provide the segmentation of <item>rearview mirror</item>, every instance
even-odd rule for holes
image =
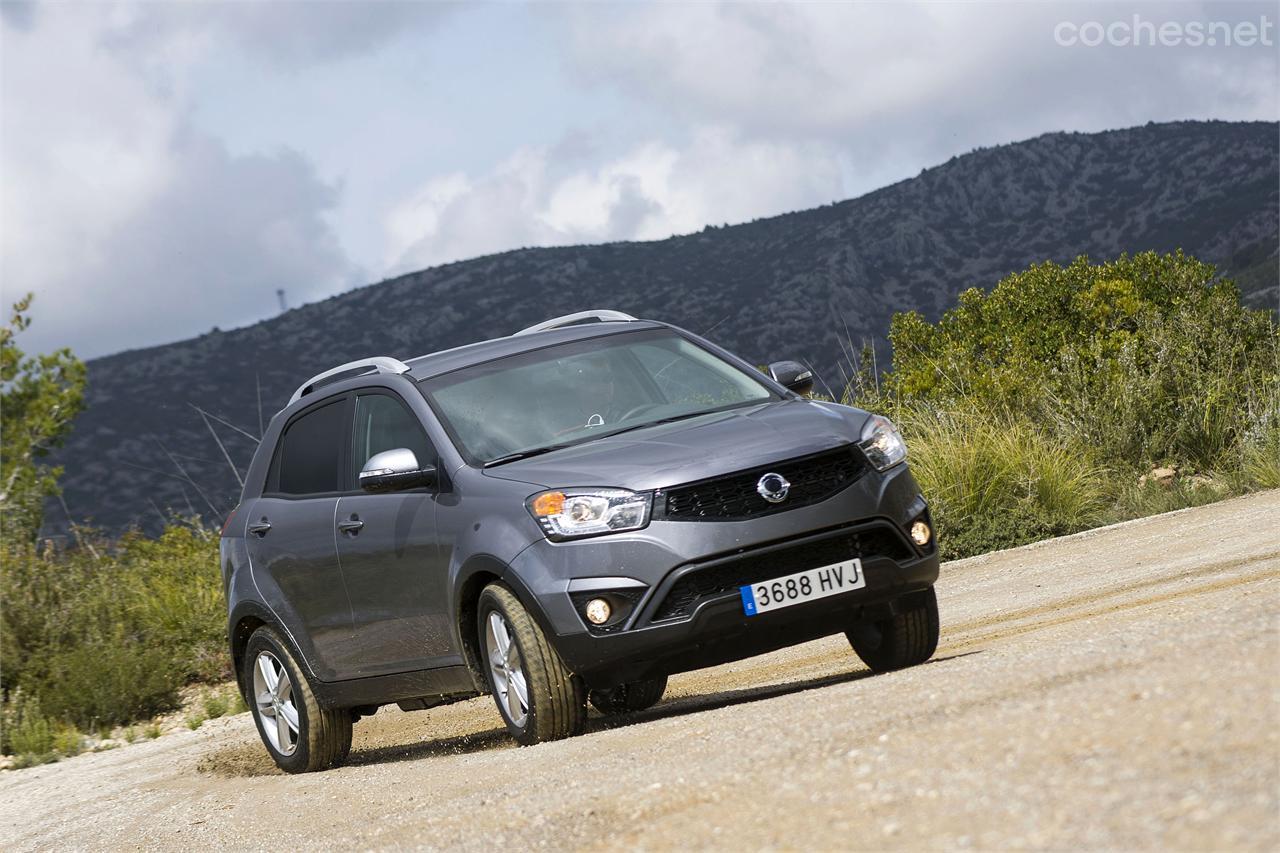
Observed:
[[[420,466],[415,454],[407,448],[398,448],[374,454],[365,464],[359,474],[359,484],[364,491],[373,492],[393,491],[434,485],[436,478],[436,469],[432,466]]]
[[[790,390],[801,395],[809,395],[813,389],[814,383],[814,376],[812,370],[797,362],[788,360],[771,363],[768,368],[769,376]]]

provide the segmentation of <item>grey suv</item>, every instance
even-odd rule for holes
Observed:
[[[604,714],[640,711],[661,699],[668,676],[843,632],[868,667],[880,672],[923,662],[934,653],[940,628],[934,591],[939,565],[928,507],[905,463],[906,449],[890,421],[854,408],[807,399],[813,375],[796,362],[778,362],[765,374],[696,334],[612,311],[590,311],[551,320],[512,335],[402,362],[384,356],[342,365],[306,381],[271,422],[250,468],[240,503],[225,524],[220,550],[234,666],[265,745],[280,768],[293,772],[321,769],[347,757],[354,721],[391,702],[408,711],[491,693],[513,738],[525,745],[577,734],[584,726],[588,701]]]

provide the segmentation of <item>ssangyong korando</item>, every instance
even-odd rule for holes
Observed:
[[[889,420],[847,406],[807,399],[814,376],[799,363],[776,362],[765,373],[687,330],[610,311],[588,311],[540,323],[519,333],[409,360],[375,357],[335,367],[306,381],[271,421],[248,473],[241,501],[225,524],[220,547],[231,649],[240,687],[271,757],[287,772],[311,771],[343,761],[350,749],[353,722],[384,704],[421,709],[489,693],[516,741],[527,746],[582,731],[588,701],[605,715],[640,711],[661,699],[669,674],[719,664],[842,632],[868,667],[879,672],[924,662],[935,651],[940,624],[933,586],[940,570],[928,506],[906,465],[904,443]]]

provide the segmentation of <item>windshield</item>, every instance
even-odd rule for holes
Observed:
[[[664,329],[625,333],[554,346],[492,361],[423,381],[420,386],[457,445],[472,462],[482,465],[580,443],[659,422],[682,418],[777,398],[760,380],[676,334]]]

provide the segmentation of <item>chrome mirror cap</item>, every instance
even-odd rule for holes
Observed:
[[[422,467],[413,452],[407,448],[396,448],[375,454],[365,464],[359,474],[360,487],[366,491],[387,491],[433,485],[435,481],[436,468],[430,466]]]

